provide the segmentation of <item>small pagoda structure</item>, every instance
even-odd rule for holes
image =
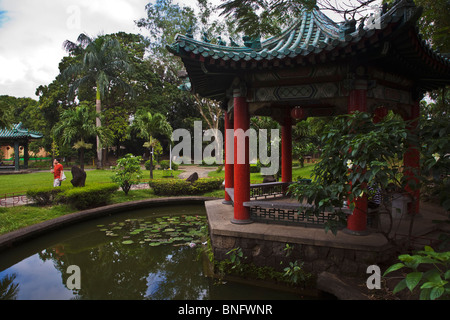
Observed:
[[[271,117],[281,123],[282,157],[281,179],[284,184],[292,182],[292,127],[294,122],[307,117],[332,116],[359,111],[373,113],[375,122],[392,110],[408,121],[419,118],[419,103],[427,92],[450,84],[450,60],[446,55],[433,51],[418,31],[417,22],[423,11],[410,0],[400,0],[378,18],[373,25],[358,24],[353,20],[336,23],[316,8],[311,11],[303,11],[296,22],[278,35],[263,41],[243,37],[244,45],[219,41],[215,45],[207,39],[197,40],[190,34],[178,35],[175,42],[168,48],[171,53],[181,58],[187,72],[190,89],[201,96],[219,101],[223,104],[225,115],[225,129],[249,129],[251,116],[263,115]],[[234,217],[232,222],[238,224],[251,222],[249,207],[245,205],[250,199],[250,167],[247,156],[246,164],[225,164],[225,200],[234,203]],[[367,230],[367,198],[358,198],[354,212],[348,216],[347,229],[356,233]],[[419,167],[419,151],[412,148],[404,157],[405,165],[412,167]],[[245,150],[236,150],[238,144],[234,143],[234,157],[239,152],[248,152],[248,143]],[[415,200],[416,205],[408,209],[413,212],[417,211],[419,202]]]
[[[23,168],[26,169],[28,168],[28,157],[29,159],[28,146],[30,141],[43,138],[42,134],[36,131],[29,130],[23,127],[22,123],[18,123],[11,126],[11,128],[6,128],[0,129],[0,145],[13,146],[14,148],[14,163],[12,166],[2,165],[0,166],[0,170],[10,170],[19,171],[20,169],[19,163],[20,147],[23,147],[24,153],[24,164]]]

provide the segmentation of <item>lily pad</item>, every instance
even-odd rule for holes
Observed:
[[[126,245],[131,244],[135,243],[134,242],[133,240],[126,240],[121,242],[123,243],[121,244],[128,244]]]
[[[158,246],[162,244],[159,242],[152,242],[148,244],[151,246],[155,246],[153,247]]]

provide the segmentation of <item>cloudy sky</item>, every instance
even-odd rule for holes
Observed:
[[[62,58],[67,55],[62,46],[65,40],[75,41],[80,33],[87,33],[90,37],[122,31],[132,33],[144,32],[136,27],[134,21],[146,16],[145,5],[152,0],[0,0],[0,95],[7,95],[37,99],[35,93],[37,86],[50,84],[58,74],[58,65]],[[195,0],[174,0],[183,4],[192,4]],[[210,0],[217,5],[221,0]],[[350,3],[357,0],[345,0]]]
[[[36,100],[35,90],[40,85],[47,85],[52,82],[58,73],[58,64],[66,53],[62,47],[64,40],[70,40],[75,42],[79,34],[84,32],[91,36],[113,33],[121,31],[133,33],[141,32],[135,25],[134,21],[146,16],[145,6],[150,0],[0,0],[0,95],[9,95],[19,97],[30,97]]]

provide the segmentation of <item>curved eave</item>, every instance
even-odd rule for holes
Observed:
[[[354,32],[343,36],[339,34],[338,26],[318,10],[308,14],[304,12],[301,20],[293,26],[285,30],[279,35],[262,42],[259,50],[246,47],[233,47],[218,45],[196,40],[186,36],[178,35],[174,44],[168,48],[170,52],[182,58],[191,81],[193,91],[203,96],[221,100],[225,96],[224,88],[228,88],[236,75],[249,71],[322,63],[327,63],[346,60],[351,61],[358,60],[372,62],[387,70],[404,74],[416,81],[421,90],[428,91],[450,83],[450,59],[432,50],[417,32],[416,23],[422,12],[421,8],[412,7],[407,8],[396,6],[380,18],[380,29],[359,28]],[[384,53],[386,44],[390,47]]]
[[[11,129],[0,129],[0,141],[9,141],[20,140],[35,139],[39,139],[43,138],[43,135],[42,135],[38,132],[25,129],[22,128],[22,124],[20,122],[19,124],[15,124]]]

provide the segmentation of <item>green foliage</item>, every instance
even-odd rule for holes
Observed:
[[[292,21],[292,17],[298,16],[303,8],[312,9],[316,4],[316,0],[290,1],[261,1],[257,0],[235,1],[224,1],[218,8],[224,16],[232,21],[236,26],[237,32],[242,32],[252,37],[267,36],[279,33],[282,28]]]
[[[434,199],[448,211],[450,210],[450,200],[448,196],[450,193],[450,156],[447,154],[450,149],[450,135],[449,118],[445,115],[429,119],[423,119],[420,124],[421,128],[422,149],[421,162],[422,171],[427,175],[425,183],[427,187],[424,191],[424,195],[434,200]]]
[[[156,162],[155,162],[148,160],[147,160],[144,165],[146,170],[150,170],[150,168],[153,170],[155,170],[156,166]]]
[[[75,188],[68,186],[55,188],[51,187],[29,190],[27,191],[27,195],[36,205],[41,206],[60,204],[66,204],[80,210],[100,206],[108,203],[112,195],[118,188],[118,184],[108,183],[100,183],[98,184],[93,184],[85,187]]]
[[[298,264],[297,260],[293,262],[289,262],[289,266],[285,268],[284,269],[284,277],[286,277],[290,283],[294,284],[298,284],[300,282],[304,282],[308,280],[309,276],[309,274],[304,271],[303,267],[303,263]]]
[[[148,148],[154,151],[155,147],[160,146],[160,142],[153,136],[158,135],[162,135],[167,137],[171,136],[173,130],[171,126],[164,115],[160,113],[152,113],[144,110],[140,110],[137,114],[130,128],[132,130],[137,132],[137,136],[145,139],[144,147]],[[149,167],[150,173],[150,179],[153,179],[153,153],[150,158],[150,163]]]
[[[269,280],[290,285],[299,286],[303,288],[314,285],[314,280],[313,275],[305,271],[300,264],[296,261],[289,263],[289,267],[285,267],[283,271],[278,271],[272,267],[266,266],[262,267],[246,262],[247,258],[244,254],[242,248],[238,247],[230,250],[225,254],[230,258],[220,261],[215,261],[215,268],[221,276],[228,274],[233,274],[248,279],[254,279]],[[286,258],[290,255],[294,247],[286,244]]]
[[[216,163],[217,161],[215,157],[206,157],[202,159],[202,166],[217,166],[218,164]]]
[[[151,187],[156,195],[174,196],[179,195],[189,195],[200,194],[214,190],[218,189],[222,185],[223,179],[219,178],[207,178],[205,179],[199,179],[192,183],[182,179],[158,180],[153,180],[149,182],[150,187]]]
[[[117,191],[119,185],[112,183],[106,184],[95,184],[80,188],[75,188],[69,189],[58,194],[56,198],[56,202],[67,204],[79,210],[82,210],[96,207],[108,204],[110,201],[113,193]]]
[[[170,161],[168,160],[162,160],[159,162],[160,168],[160,169],[165,170],[169,169],[170,167]],[[172,163],[172,170],[178,170],[179,166],[179,165],[173,162]]]
[[[226,253],[226,254],[230,256],[230,260],[232,267],[230,268],[235,269],[237,269],[238,272],[242,272],[243,269],[242,260],[246,259],[246,257],[244,257],[243,252],[241,248],[235,248]]]
[[[426,38],[430,40],[430,44],[441,52],[449,52],[450,48],[450,3],[445,0],[415,0],[415,5],[423,7],[423,13],[421,18],[419,21],[419,27],[421,32]]]
[[[123,157],[117,160],[117,165],[113,169],[114,174],[111,178],[113,182],[117,183],[121,187],[123,191],[127,194],[133,184],[138,184],[142,177],[142,172],[140,164],[142,158],[139,156],[135,156],[131,154],[128,154]]]
[[[56,188],[52,187],[49,187],[39,188],[27,190],[26,195],[32,202],[39,206],[43,206],[50,205],[54,203],[58,194],[66,190],[68,188],[64,186]]]
[[[446,299],[450,298],[450,251],[444,252],[438,252],[426,245],[423,251],[419,251],[414,255],[404,254],[397,257],[401,262],[390,266],[386,271],[383,276],[406,267],[411,270],[395,287],[393,293],[396,294],[407,287],[411,293],[418,287],[420,291],[420,300],[427,300]]]
[[[64,145],[73,145],[72,148],[80,151],[79,155],[80,159],[81,168],[84,169],[84,150],[91,149],[93,145],[85,142],[97,135],[102,143],[107,144],[111,141],[111,132],[106,128],[96,126],[96,117],[103,118],[100,114],[96,114],[94,104],[84,101],[72,109],[68,109],[61,112],[60,121],[54,126],[53,131],[55,137]]]
[[[306,199],[308,203],[315,205],[308,209],[309,214],[318,214],[322,212],[334,212],[336,208],[342,208],[345,200],[353,211],[355,200],[365,195],[370,195],[367,186],[384,190],[393,182],[399,189],[403,189],[410,181],[401,172],[406,169],[401,165],[405,151],[409,145],[417,145],[417,142],[407,128],[408,123],[390,113],[382,122],[374,123],[372,119],[372,115],[368,113],[356,112],[351,114],[337,117],[326,126],[321,137],[322,153],[322,160],[314,167],[312,184],[295,183],[290,188],[290,192],[300,200]],[[326,225],[326,229],[336,232],[338,226],[345,222],[346,216],[339,209],[337,212],[338,222],[331,221]]]
[[[11,106],[8,103],[5,99],[8,96],[0,96],[0,128],[4,128],[11,127],[13,123],[13,114]]]
[[[75,77],[76,79],[70,88],[70,93],[74,94],[76,89],[84,85],[95,86],[97,100],[103,99],[110,88],[112,84],[123,87],[127,87],[127,85],[123,80],[124,73],[131,72],[131,66],[128,61],[128,57],[127,53],[122,47],[119,41],[115,38],[109,35],[92,38],[83,33],[79,35],[76,44],[68,40],[64,42],[65,49],[73,56],[79,58],[68,66],[62,73],[64,79]]]
[[[261,170],[261,164],[259,160],[258,160],[256,164],[250,164],[250,173],[259,173]]]

